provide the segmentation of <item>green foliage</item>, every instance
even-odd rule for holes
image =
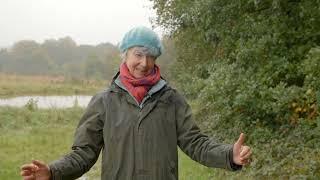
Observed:
[[[153,0],[154,6],[158,16],[156,22],[166,30],[175,42],[176,54],[176,60],[172,68],[172,73],[177,86],[194,102],[196,118],[205,131],[214,135],[219,139],[232,143],[234,138],[238,136],[240,132],[246,132],[250,138],[248,143],[253,146],[256,154],[252,168],[235,176],[247,175],[251,177],[315,178],[319,176],[319,159],[314,157],[319,157],[319,143],[320,83],[320,49],[320,0],[303,0],[299,1],[285,0],[233,0],[229,1],[219,0],[186,1],[174,0]]]
[[[305,86],[318,90],[319,93],[320,87],[320,83],[319,79],[320,75],[320,47],[316,47],[312,49],[311,49],[309,53],[307,54],[307,58],[304,59],[302,63],[302,70],[304,74],[305,72],[306,77],[305,78]],[[319,100],[318,102],[320,102]]]
[[[163,36],[162,38],[162,42],[164,49],[164,51],[162,55],[156,60],[156,64],[160,66],[161,74],[165,79],[170,79],[171,81],[171,69],[172,65],[175,61],[176,53],[174,45],[174,43],[171,37],[167,36]]]

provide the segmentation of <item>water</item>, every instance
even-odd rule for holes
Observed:
[[[86,107],[88,104],[92,96],[88,96],[79,95],[75,96],[23,96],[11,98],[8,98],[0,99],[0,106],[4,106],[21,107],[25,106],[28,102],[34,102],[36,103],[38,108],[45,108],[43,109],[52,108],[65,108],[72,107],[76,105],[82,107]]]

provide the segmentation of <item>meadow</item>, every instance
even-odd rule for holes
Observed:
[[[72,78],[66,78],[62,76],[44,76],[28,75],[30,76],[22,75],[4,74],[0,74],[0,97],[10,97],[26,95],[78,95],[76,94],[86,95],[90,94],[91,95],[107,86],[109,81],[103,80],[91,80]]]

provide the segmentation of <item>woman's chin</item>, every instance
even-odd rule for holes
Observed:
[[[138,73],[133,73],[133,76],[136,78],[143,78],[147,76],[148,76],[149,73],[147,72],[140,72]]]

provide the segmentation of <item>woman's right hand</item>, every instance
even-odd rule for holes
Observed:
[[[37,160],[33,160],[32,163],[28,164],[24,164],[21,168],[21,170],[20,174],[23,178],[23,180],[50,180],[51,177],[51,173],[48,165],[42,162]]]

